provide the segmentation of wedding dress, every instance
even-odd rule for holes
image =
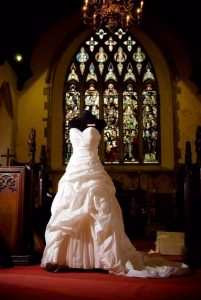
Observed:
[[[110,177],[104,168],[99,158],[98,151],[98,147],[101,135],[95,127],[88,127],[82,131],[76,128],[70,128],[70,138],[73,148],[73,153],[64,174],[60,180],[58,186],[58,190],[53,201],[51,209],[51,216],[46,228],[45,236],[46,244],[41,263],[41,267],[45,269],[47,265],[65,266],[69,268],[94,269],[101,269],[106,270],[111,274],[121,275],[133,277],[150,277],[161,278],[180,275],[188,272],[188,266],[182,263],[172,262],[165,260],[160,257],[150,257],[150,255],[137,251],[124,232],[124,227],[121,209],[115,195],[115,188]]]

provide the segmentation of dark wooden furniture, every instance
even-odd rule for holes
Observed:
[[[145,238],[146,233],[145,233],[147,221],[146,207],[147,205],[147,198],[146,191],[142,189],[138,189],[136,190],[117,190],[116,195],[117,198],[122,210],[123,218],[124,222],[125,230],[130,239],[143,238]]]
[[[201,226],[201,220],[200,216],[201,208],[201,126],[198,126],[196,130],[196,138],[195,142],[197,158],[195,164],[192,163],[191,154],[191,145],[189,141],[186,142],[185,167],[184,165],[184,182],[183,186],[184,196],[184,220],[185,228],[186,250],[186,259],[189,264],[193,267],[201,267],[201,236],[200,232]]]
[[[33,237],[32,214],[33,205],[32,182],[32,170],[27,166],[17,166],[11,167],[0,167],[0,235],[4,240],[12,256],[16,258],[19,256],[19,259],[28,260],[33,250]]]
[[[34,262],[37,258],[38,254],[36,250],[34,241],[37,233],[43,233],[45,227],[44,222],[47,222],[45,216],[40,213],[44,211],[45,203],[45,199],[47,196],[48,177],[45,171],[46,163],[46,150],[43,144],[41,148],[40,159],[40,163],[35,164],[35,158],[36,144],[35,140],[36,136],[36,132],[34,128],[31,129],[28,140],[29,160],[27,163],[19,163],[15,160],[11,166],[0,167],[0,237],[11,254],[12,258],[14,264],[28,264]]]

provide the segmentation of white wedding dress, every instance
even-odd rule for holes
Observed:
[[[107,270],[110,274],[123,275],[133,277],[152,277],[161,278],[180,275],[188,272],[188,266],[182,263],[170,262],[160,257],[154,257],[137,251],[128,238],[124,231],[124,227],[121,209],[115,195],[115,188],[111,179],[105,170],[99,158],[98,151],[98,147],[100,139],[100,132],[94,127],[89,127],[82,131],[76,128],[70,128],[70,137],[73,148],[73,153],[66,169],[65,173],[59,181],[57,193],[53,201],[51,209],[51,217],[47,225],[45,235],[46,243],[40,267],[45,268],[48,264],[72,268],[91,269],[100,269]]]

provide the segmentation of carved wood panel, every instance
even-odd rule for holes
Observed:
[[[30,194],[26,191],[30,191],[31,187],[27,188],[30,181],[30,174],[26,167],[22,166],[23,167],[0,167],[0,234],[3,238],[12,254],[22,254],[26,247],[28,242],[26,235],[29,229],[31,220],[30,211],[30,200],[31,202]]]

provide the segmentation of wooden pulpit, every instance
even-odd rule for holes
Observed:
[[[0,167],[0,235],[4,240],[12,256],[16,259],[17,257],[22,260],[26,261],[31,254],[33,247],[33,239],[34,239],[32,222],[33,198],[32,189],[33,191],[32,182],[32,169],[28,166],[9,166],[5,167]]]

